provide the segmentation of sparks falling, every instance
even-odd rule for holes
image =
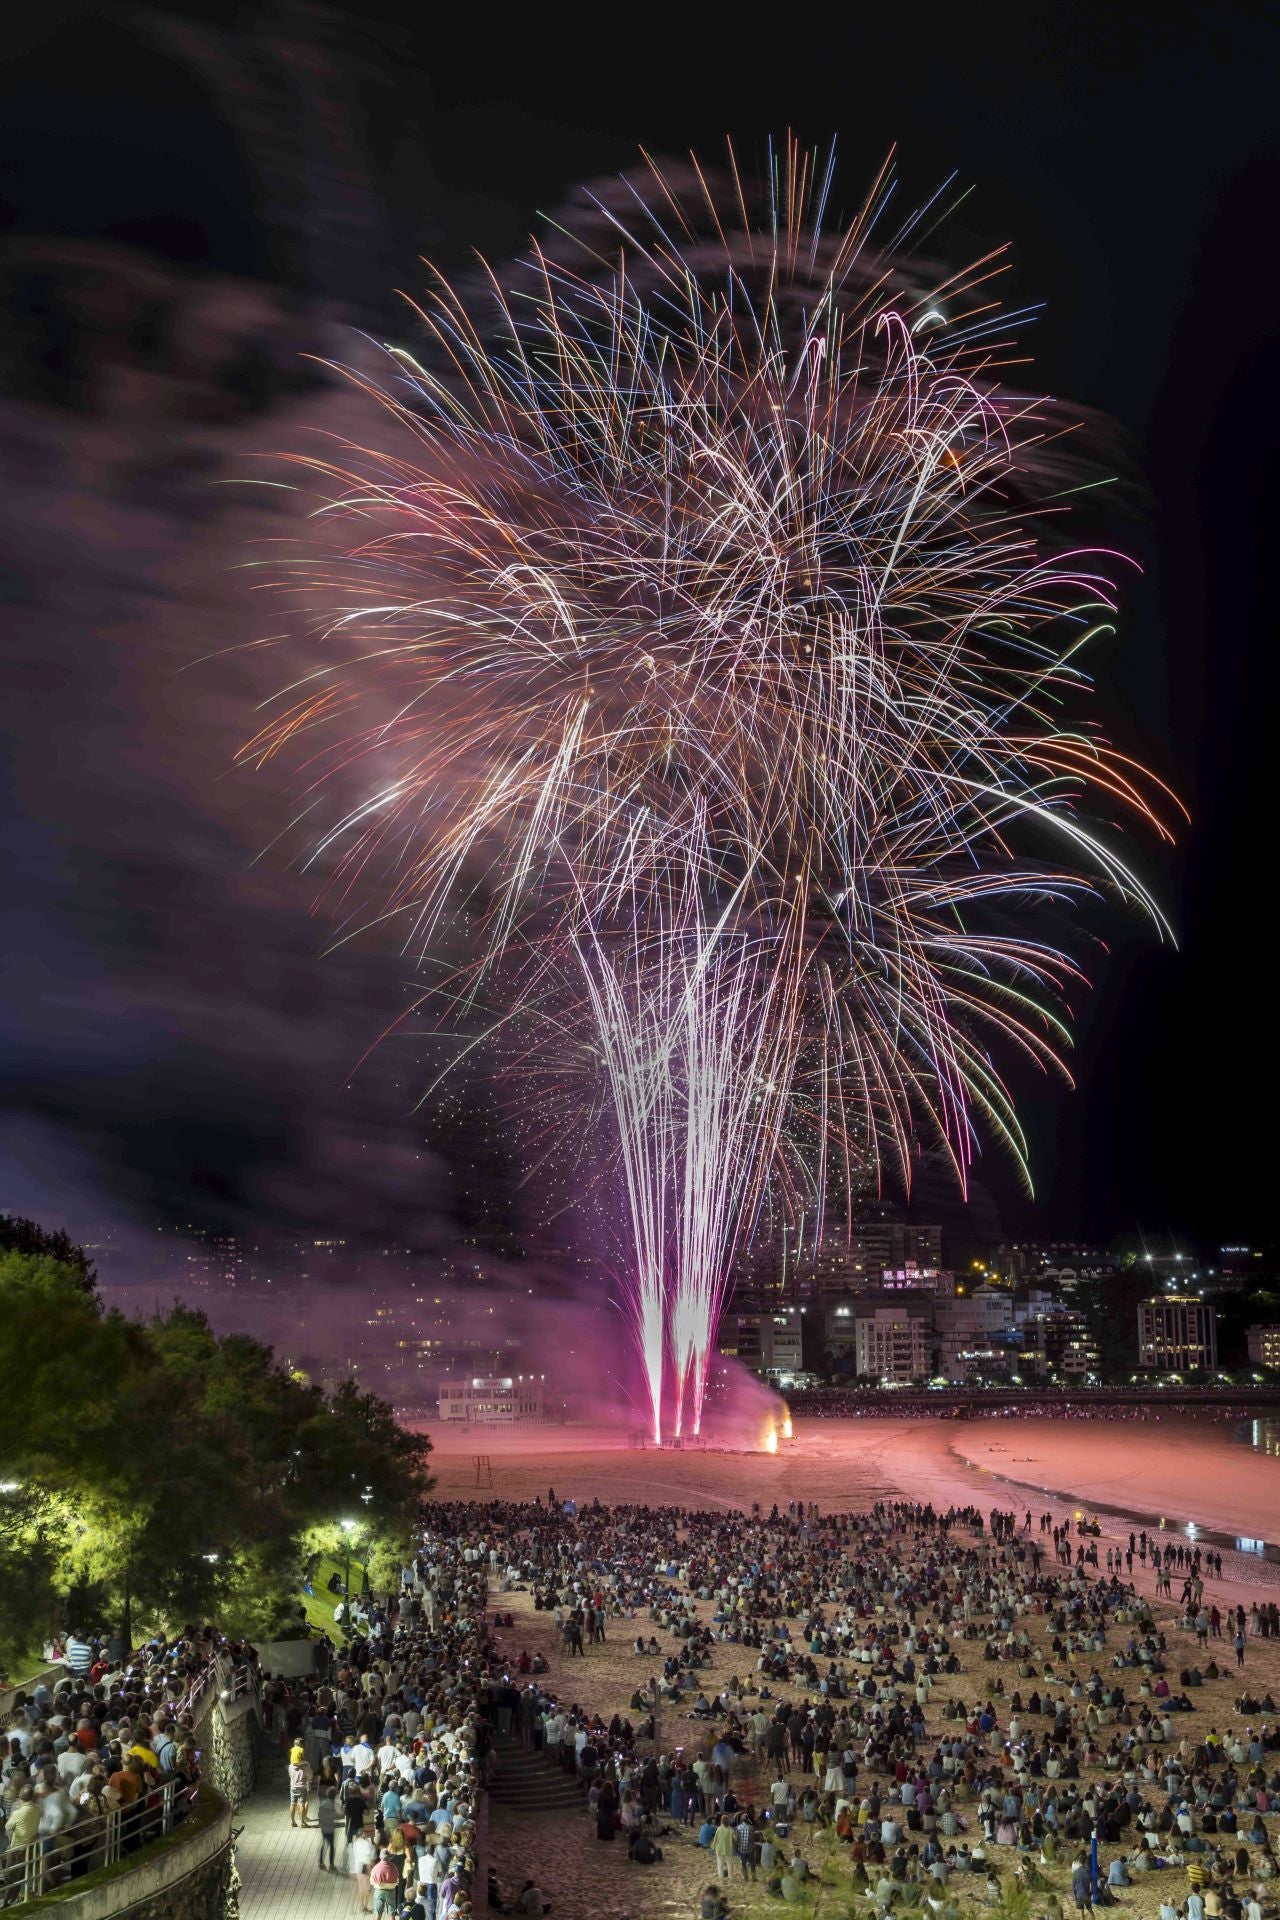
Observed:
[[[1007,1063],[1061,1072],[1076,961],[1043,932],[1043,911],[1106,890],[1168,931],[1157,903],[1117,846],[1116,820],[1135,815],[1166,839],[1164,787],[1108,742],[1088,715],[1083,656],[1113,620],[1117,556],[1072,549],[1062,518],[1073,467],[1057,407],[1006,384],[1017,320],[997,300],[998,253],[952,275],[924,269],[912,254],[941,201],[881,241],[892,181],[886,168],[850,225],[827,222],[834,172],[790,142],[749,190],[732,152],[721,176],[693,162],[589,190],[524,260],[462,292],[439,280],[416,311],[425,338],[414,355],[392,346],[385,383],[356,375],[390,432],[296,459],[319,498],[313,541],[284,578],[313,622],[314,670],[279,696],[245,755],[254,762],[305,743],[304,814],[360,783],[312,846],[335,895],[370,887],[416,963],[449,969],[451,1005],[472,1002],[514,952],[528,956],[520,995],[555,994],[557,1022],[589,1030],[628,1197],[632,1314],[653,1433],[697,1426],[730,1262],[765,1197],[818,1224],[833,1171],[848,1195],[855,1167],[908,1184],[921,1146],[941,1147],[962,1187],[984,1134],[1027,1164]]]

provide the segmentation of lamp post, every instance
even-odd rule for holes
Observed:
[[[344,1629],[347,1638],[350,1639],[350,1618],[351,1614],[350,1591],[351,1547],[352,1533],[356,1524],[353,1520],[342,1520],[340,1524],[345,1536],[345,1565],[343,1589]]]
[[[369,1540],[367,1538],[364,1547],[364,1557],[362,1567],[362,1594],[367,1596],[370,1590],[369,1586],[368,1563]],[[374,1495],[371,1487],[367,1486],[360,1496],[365,1507],[367,1517]],[[366,1516],[366,1533],[368,1528],[368,1521]]]

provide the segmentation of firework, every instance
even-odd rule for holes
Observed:
[[[848,1195],[858,1168],[907,1183],[922,1143],[942,1146],[962,1187],[984,1132],[1027,1162],[1005,1063],[1061,1070],[1075,960],[1044,931],[1046,912],[1106,890],[1166,925],[1107,825],[1128,812],[1166,836],[1163,789],[1087,719],[1082,654],[1113,619],[1115,555],[1072,550],[1061,516],[1072,469],[1059,410],[1009,385],[1015,321],[997,301],[998,254],[947,276],[914,259],[924,216],[881,243],[887,173],[849,225],[826,221],[833,174],[789,144],[750,196],[734,158],[719,179],[693,164],[591,191],[521,264],[458,292],[441,281],[418,308],[425,345],[391,350],[387,382],[362,381],[400,439],[397,454],[345,446],[300,458],[321,498],[315,541],[284,576],[316,623],[315,667],[279,699],[247,753],[255,760],[305,742],[305,805],[361,783],[313,848],[337,890],[370,887],[418,962],[467,946],[450,995],[473,1002],[512,951],[532,956],[522,1000],[554,992],[559,1020],[589,1025],[629,1199],[631,1301],[653,1432],[661,1433],[667,1365],[674,1424],[697,1423],[731,1255],[767,1193],[819,1224],[833,1171]]]

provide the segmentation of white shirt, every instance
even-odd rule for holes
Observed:
[[[40,1834],[44,1835],[57,1834],[74,1824],[77,1816],[77,1810],[64,1789],[60,1787],[47,1794],[41,1806]]]

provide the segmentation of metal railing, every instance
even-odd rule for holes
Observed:
[[[191,1681],[184,1692],[173,1704],[173,1711],[175,1715],[189,1712],[193,1714],[208,1691],[219,1679],[219,1660],[217,1656],[213,1661],[208,1662]]]
[[[121,1861],[166,1835],[189,1816],[195,1804],[199,1786],[168,1779],[130,1805],[110,1809],[101,1815],[83,1811],[73,1827],[63,1832],[38,1838],[26,1846],[11,1846],[0,1857],[0,1907],[16,1906],[70,1884],[88,1874]]]
[[[211,1689],[215,1688],[225,1705],[259,1691],[255,1669],[245,1664],[235,1668],[223,1653],[217,1653],[191,1681],[186,1690],[173,1704],[174,1714],[195,1713]]]
[[[246,1664],[233,1668],[226,1662],[220,1664],[219,1682],[221,1698],[224,1704],[231,1704],[249,1696],[257,1697],[259,1693],[259,1682],[256,1668]]]

